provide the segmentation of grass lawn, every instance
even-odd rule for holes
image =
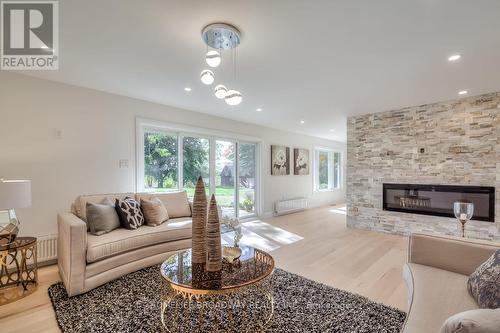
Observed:
[[[234,207],[233,200],[234,202],[234,194],[235,190],[234,187],[228,187],[216,186],[216,192],[217,201],[218,205],[225,207]],[[150,192],[167,192],[178,191],[174,188],[152,188]],[[182,190],[186,190],[188,197],[192,198],[194,194],[194,187],[186,187]],[[209,193],[208,187],[206,188],[207,196]],[[244,191],[243,187],[240,191],[240,196],[243,190]]]

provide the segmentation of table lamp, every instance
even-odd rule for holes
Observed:
[[[16,216],[15,209],[18,208],[23,208],[31,206],[31,180],[6,180],[0,177],[0,212],[4,212],[7,211],[8,219],[7,223],[0,224],[0,246],[8,244],[15,240],[19,231],[19,227],[20,223]]]

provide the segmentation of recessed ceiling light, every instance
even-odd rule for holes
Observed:
[[[466,90],[461,90],[463,91],[459,91],[458,94],[460,95],[464,95],[468,93],[468,91]]]
[[[306,121],[302,120],[301,119],[300,124],[304,124],[305,122]]]
[[[332,132],[336,131],[333,129],[328,130],[331,132]]]
[[[256,110],[257,112],[261,112],[262,110],[262,108],[257,108]]]
[[[455,61],[459,60],[461,57],[461,55],[459,54],[454,54],[456,55],[452,55],[448,57],[448,61],[452,62]]]
[[[184,89],[186,92],[190,92],[193,90],[189,87],[185,87]]]

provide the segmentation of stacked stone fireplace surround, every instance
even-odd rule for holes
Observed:
[[[371,230],[381,232],[407,235],[412,232],[422,232],[451,235],[459,235],[459,226],[456,219],[450,218],[386,211],[382,210],[382,183],[393,183],[464,185],[495,186],[495,223],[490,222],[470,221],[466,228],[468,237],[500,241],[500,92],[445,102],[431,104],[372,114],[349,117],[347,127],[347,227]]]

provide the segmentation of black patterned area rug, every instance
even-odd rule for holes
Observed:
[[[266,332],[333,332],[337,333],[355,332],[399,333],[405,318],[405,313],[393,308],[371,301],[367,298],[321,284],[276,268],[273,277],[273,285],[275,312]],[[160,281],[159,266],[153,266],[130,274],[108,283],[85,294],[69,298],[62,283],[51,285],[48,291],[54,308],[59,326],[63,332],[163,332],[160,317],[160,294],[159,289]],[[217,332],[215,328],[203,329],[203,332]]]

